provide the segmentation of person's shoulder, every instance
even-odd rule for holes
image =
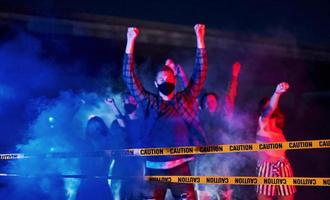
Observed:
[[[118,124],[118,122],[117,118],[112,121],[110,126],[112,126]]]
[[[117,128],[121,128],[119,124],[118,119],[114,119],[111,124],[110,126],[110,130],[117,129]]]

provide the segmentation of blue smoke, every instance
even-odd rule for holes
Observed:
[[[81,73],[75,77],[65,74],[72,69],[78,72],[85,67],[82,62],[70,61],[75,66],[67,66],[67,64],[60,64],[49,56],[45,56],[43,42],[30,34],[14,29],[10,33],[10,37],[2,38],[3,42],[0,49],[0,101],[1,105],[0,110],[2,136],[7,138],[0,141],[0,152],[14,152],[38,154],[56,152],[76,152],[83,151],[82,146],[87,121],[91,115],[101,116],[108,126],[114,118],[104,101],[107,95],[116,99],[120,107],[122,106],[118,100],[119,96],[112,95],[111,90],[103,79],[91,83],[91,78]],[[79,162],[77,158],[66,159],[35,158],[11,161],[6,164],[0,163],[1,172],[13,173],[25,176],[34,176],[38,178],[10,178],[5,180],[5,190],[0,189],[0,197],[10,199],[75,199],[76,191],[80,184],[80,179],[63,179],[55,175],[68,174],[66,175],[80,174]],[[99,90],[94,92],[86,92],[83,87],[88,83],[99,86]],[[78,91],[67,90],[66,87],[78,83],[84,83]],[[51,175],[42,177],[46,174]]]
[[[106,108],[102,106],[104,97],[98,95],[94,93],[75,94],[72,92],[62,92],[58,98],[49,101],[44,105],[44,109],[30,126],[26,134],[29,136],[29,140],[24,144],[17,145],[17,151],[23,153],[30,153],[37,154],[57,152],[75,152],[84,151],[82,144],[84,137],[86,122],[91,115],[95,115],[103,117],[112,121],[113,116],[108,113]],[[55,159],[49,158],[41,159],[31,159],[12,161],[8,167],[8,172],[26,175],[32,175],[39,176],[45,174],[59,175],[62,174],[68,175],[81,174],[80,172],[78,159],[74,158],[68,159]],[[40,182],[32,179],[30,181],[39,186],[42,192],[48,194],[50,198],[59,199],[58,194],[63,194],[62,199],[75,199],[75,194],[80,182],[78,179],[63,179],[61,185],[58,183],[60,179],[52,177],[43,177]],[[30,188],[30,185],[25,185],[20,179],[13,179],[15,187],[22,187],[27,190]],[[56,196],[54,192],[57,191]]]
[[[1,72],[0,76],[1,84],[7,85],[11,90],[16,91],[11,94],[18,98],[25,97],[36,93],[34,92],[41,91],[50,90],[59,83],[57,71],[55,69],[55,64],[46,59],[41,57],[42,52],[41,47],[41,43],[37,39],[26,34],[22,32],[18,32],[15,38],[12,39],[3,44],[0,49],[0,57],[1,61],[0,66]]]

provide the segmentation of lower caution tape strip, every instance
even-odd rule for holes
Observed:
[[[70,152],[58,152],[43,154],[36,155],[30,154],[12,153],[6,154],[0,154],[0,160],[7,160],[27,158],[35,157],[48,158],[59,158],[82,157],[88,157],[111,156],[117,154],[125,156],[157,156],[180,155],[207,154],[214,154],[236,152],[251,152],[262,151],[285,150],[314,149],[321,148],[319,149],[330,148],[330,138],[325,140],[313,140],[293,141],[283,142],[261,143],[239,144],[226,144],[222,145],[200,146],[189,146],[175,147],[153,148],[128,149],[116,150],[105,150],[102,152],[88,152],[86,153],[82,152],[78,153]]]
[[[220,184],[243,185],[285,185],[306,186],[330,186],[330,178],[303,177],[258,177],[236,176],[145,176],[146,180],[153,181],[175,183],[201,184]]]
[[[172,183],[185,184],[210,184],[221,185],[225,184],[236,185],[284,185],[307,186],[330,186],[330,177],[270,177],[236,176],[145,176],[144,179],[148,181],[152,181]],[[51,178],[58,177],[62,178],[87,179],[140,179],[144,178],[136,176],[134,177],[127,176],[123,177],[117,176],[104,176],[82,175],[72,175],[50,174],[27,175],[0,173],[0,177],[17,178]]]

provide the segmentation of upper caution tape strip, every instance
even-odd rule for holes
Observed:
[[[213,154],[235,152],[254,152],[259,151],[282,150],[311,149],[322,148],[330,148],[330,138],[325,140],[315,140],[293,141],[285,142],[263,143],[237,144],[211,145],[213,146],[193,146],[175,147],[153,148],[128,149],[116,150],[107,150],[100,152],[81,152],[77,153],[71,152],[60,152],[44,154],[22,154],[18,153],[6,154],[0,154],[0,160],[6,160],[28,158],[34,157],[51,158],[60,158],[83,157],[93,157],[108,156],[112,156],[116,154],[127,156],[157,156],[180,155],[205,154]]]
[[[285,185],[306,186],[330,186],[330,178],[326,178],[304,177],[256,177],[234,176],[145,176],[146,180],[153,181],[167,182],[176,183],[213,184],[220,184],[243,185]]]
[[[231,144],[208,146],[193,146],[179,147],[157,148],[131,149],[127,149],[127,154],[131,155],[146,156],[176,155],[197,154],[214,154],[218,153],[241,152],[251,152],[258,151],[281,150],[288,150],[303,149],[326,148],[330,148],[330,140],[307,140],[303,141],[278,142],[270,143],[262,143],[240,144]]]

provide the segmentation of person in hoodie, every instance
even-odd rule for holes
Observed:
[[[204,85],[207,71],[207,58],[204,39],[205,31],[205,26],[201,24],[196,24],[194,28],[196,35],[197,41],[196,62],[193,74],[186,88],[180,92],[175,92],[176,81],[173,70],[168,66],[164,65],[158,72],[154,81],[155,86],[158,90],[158,94],[153,94],[145,90],[142,85],[135,72],[134,59],[133,53],[135,44],[139,31],[137,28],[132,27],[128,28],[127,39],[123,65],[123,78],[126,85],[130,92],[139,103],[143,110],[144,120],[144,143],[146,147],[169,147],[193,145],[201,145],[206,143],[203,130],[198,121],[196,110],[194,107],[197,98]],[[191,175],[188,163],[195,158],[191,155],[183,155],[181,156],[154,156],[146,157],[145,170],[145,175]],[[172,194],[175,199],[187,199],[192,200],[196,199],[194,188],[192,184],[181,184],[158,182],[154,182],[150,181],[146,187],[143,195],[143,199],[164,199],[166,190],[170,189]]]

